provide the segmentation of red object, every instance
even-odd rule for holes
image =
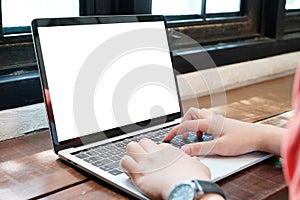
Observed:
[[[288,131],[283,141],[282,149],[283,165],[284,172],[289,189],[289,199],[292,200],[300,199],[300,63],[296,74],[294,82],[293,95],[293,108],[296,110],[288,126]]]

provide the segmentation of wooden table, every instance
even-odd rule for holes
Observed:
[[[59,159],[51,149],[51,143],[48,131],[38,133],[15,139],[0,142],[0,199],[35,199],[39,198],[46,199],[134,199],[125,193],[78,169],[73,168]],[[233,90],[227,92],[227,101],[226,110],[227,116],[246,121],[253,122],[275,116],[290,110],[291,89],[293,76],[285,77]],[[274,166],[274,163],[278,158],[272,158],[249,168],[218,182],[225,192],[228,199],[287,199],[287,189],[281,169]],[[266,123],[272,123],[276,125],[285,126],[288,116],[281,116]],[[207,97],[197,99],[205,106],[209,107],[209,103],[205,104]],[[185,111],[190,106],[194,105],[187,101],[183,103]]]

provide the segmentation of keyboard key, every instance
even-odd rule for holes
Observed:
[[[97,152],[99,153],[102,153],[103,151],[103,147],[101,146],[98,147],[93,150]]]
[[[120,166],[120,162],[118,161],[119,162],[114,162],[107,165],[108,167],[113,168],[111,169],[118,168]]]
[[[101,161],[97,161],[91,164],[95,166],[97,167],[101,167],[100,166],[104,165]]]
[[[106,159],[101,160],[101,162],[105,165],[109,164],[113,162],[112,160],[106,158]]]
[[[96,157],[87,157],[89,158],[86,158],[83,160],[89,163],[92,163],[100,159]]]
[[[115,145],[120,148],[123,149],[125,149],[127,145],[127,143],[119,142],[120,143],[116,143]]]
[[[107,158],[110,157],[110,154],[106,153],[107,152],[103,152],[98,155],[103,158]]]
[[[120,154],[122,150],[118,149],[113,149],[115,150],[111,150],[106,153],[109,154],[111,156],[115,155],[119,155]]]
[[[109,171],[110,174],[115,175],[115,176],[123,173],[123,171],[116,169],[112,169],[114,170]]]
[[[99,166],[99,168],[105,171],[108,171],[113,169],[105,165],[101,165],[103,166]]]
[[[95,156],[99,154],[98,152],[91,150],[85,153],[91,156]]]
[[[202,139],[204,141],[209,141],[214,139],[214,136],[210,134],[203,134]]]
[[[113,150],[117,147],[113,144],[109,144],[104,146],[107,150]]]
[[[83,159],[89,157],[89,155],[82,153],[78,153],[80,154],[76,154],[75,156],[81,159]]]
[[[113,161],[120,161],[122,157],[123,156],[114,156],[109,158]]]

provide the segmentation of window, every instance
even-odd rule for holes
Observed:
[[[238,0],[227,0],[225,4],[223,0],[156,0],[152,0],[152,14],[165,14],[168,21],[168,25],[171,30],[175,30],[184,33],[197,41],[203,45],[206,45],[222,41],[223,42],[239,39],[252,38],[257,36],[258,26],[258,20],[260,13],[254,11],[260,8],[260,3],[256,1]],[[173,41],[173,49],[180,49],[189,46],[184,40],[177,39]]]
[[[197,14],[201,14],[202,0],[152,0],[152,14],[156,14],[161,15],[159,14],[166,15],[180,15]]]
[[[169,19],[174,20],[174,17],[171,17],[171,15],[177,15],[177,19],[192,18],[205,18],[205,15],[217,14],[217,15],[221,14],[230,13],[236,13],[234,14],[240,13],[241,9],[241,0],[227,0],[225,5],[223,0],[152,0],[152,14],[158,14],[167,15]],[[178,15],[182,15],[179,18]],[[187,16],[190,15],[190,17]]]
[[[223,0],[207,0],[206,3],[206,13],[210,14],[217,13],[235,13],[240,12],[240,7],[241,3],[240,0],[227,0],[225,4]]]
[[[30,26],[32,19],[36,18],[57,17],[64,17],[79,16],[79,0],[2,0],[2,18],[3,34],[10,34],[15,33],[30,32]]]
[[[300,9],[300,0],[286,0],[285,9],[288,10],[293,10]]]
[[[286,0],[285,9],[285,22],[284,33],[288,34],[292,34],[300,31],[300,25],[299,27],[300,21],[300,0]]]

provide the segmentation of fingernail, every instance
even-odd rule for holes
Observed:
[[[162,141],[165,142],[169,142],[167,141],[166,140],[167,136],[165,136]]]
[[[180,148],[186,153],[189,154],[190,153],[190,149],[189,145],[185,145]]]

